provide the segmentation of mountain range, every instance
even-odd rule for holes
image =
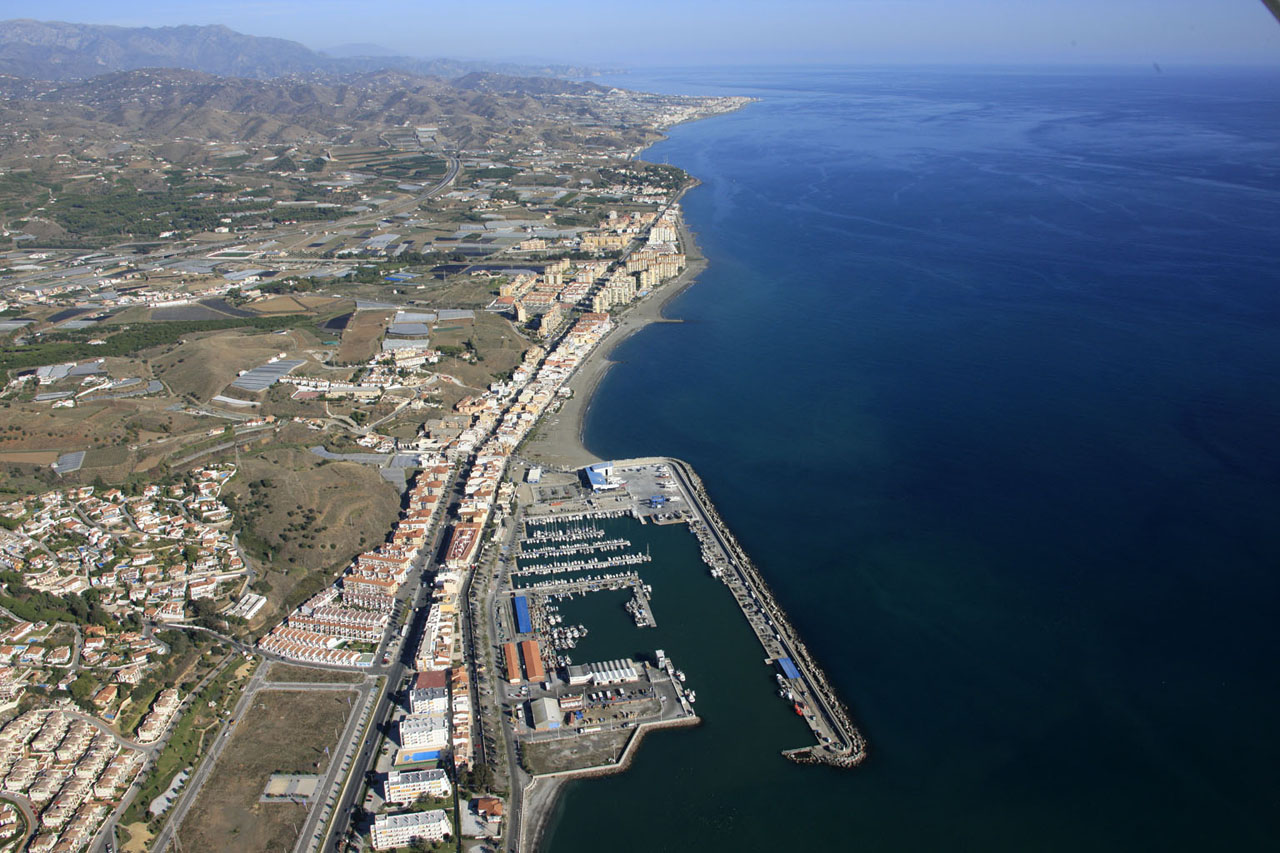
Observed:
[[[521,133],[554,144],[594,134],[607,145],[635,145],[647,138],[639,128],[620,128],[609,90],[594,84],[549,78],[527,78],[476,72],[451,81],[400,71],[248,79],[166,67],[103,73],[87,79],[48,81],[0,74],[0,150],[15,155],[41,152],[50,139],[97,138],[188,139],[283,143],[338,136],[371,141],[379,129],[439,124],[441,138],[456,146],[480,144],[494,135],[522,128]]]
[[[497,73],[527,77],[581,77],[595,74],[593,69],[564,65],[528,66],[515,64],[381,55],[377,46],[346,46],[338,55],[327,55],[290,40],[244,35],[221,25],[128,28],[114,26],[16,19],[0,21],[0,74],[54,81],[83,79],[113,72],[150,68],[178,68],[227,77],[263,79],[295,75],[339,75],[386,70],[394,70],[449,79],[476,73]],[[358,52],[361,47],[367,47],[374,55],[348,55],[348,51]]]

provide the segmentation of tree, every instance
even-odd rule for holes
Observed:
[[[86,704],[96,692],[97,686],[97,680],[87,673],[83,673],[68,685],[68,690],[75,701],[82,705]]]
[[[216,630],[221,627],[221,620],[217,612],[217,607],[213,600],[206,598],[199,598],[190,600],[190,605],[193,615],[193,621],[200,626]]]

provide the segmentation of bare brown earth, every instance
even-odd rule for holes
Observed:
[[[337,362],[345,364],[364,363],[372,356],[383,332],[393,313],[386,311],[359,311],[354,314],[343,331],[340,348],[337,357]]]
[[[400,494],[371,467],[354,463],[326,461],[299,447],[275,446],[250,455],[241,454],[241,470],[228,486],[245,525],[240,541],[261,564],[269,567],[268,605],[258,621],[274,620],[277,609],[285,606],[309,587],[326,584],[360,551],[381,543],[400,513]]]
[[[315,692],[262,690],[255,697],[253,706],[240,723],[178,832],[183,850],[235,850],[244,853],[273,853],[291,848],[297,837],[297,830],[307,814],[307,806],[288,803],[262,803],[258,801],[272,773],[323,774],[330,761],[323,749],[336,747],[336,735],[350,714],[349,691]]]
[[[151,364],[156,374],[177,396],[192,395],[200,402],[205,402],[221,392],[242,371],[259,366],[280,352],[292,349],[292,341],[287,337],[268,333],[248,334],[236,331],[218,333],[190,338],[172,350],[152,358]]]
[[[51,409],[48,403],[14,402],[0,408],[0,451],[58,450],[63,452],[122,442],[126,433],[125,418],[137,407],[122,401],[110,401],[83,404],[71,409]]]
[[[324,312],[337,309],[345,300],[331,297],[311,295],[279,295],[245,305],[245,309],[263,315],[270,315],[308,313],[315,311]]]
[[[312,667],[272,662],[266,676],[266,680],[270,682],[323,683],[359,683],[363,681],[365,676],[361,674],[339,670],[316,667]]]
[[[0,453],[0,462],[11,462],[44,465],[51,464],[56,461],[59,455],[57,451],[5,451]]]
[[[486,312],[477,311],[474,323],[457,323],[443,324],[432,332],[432,346],[463,346],[469,339],[482,359],[473,364],[462,358],[446,356],[434,367],[438,371],[455,377],[465,385],[483,390],[499,375],[505,374],[521,362],[524,353],[531,344],[506,318]]]

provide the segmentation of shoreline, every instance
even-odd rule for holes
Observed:
[[[585,421],[601,380],[618,361],[611,357],[618,346],[653,323],[681,323],[665,316],[666,305],[694,284],[710,264],[681,213],[677,232],[687,265],[679,275],[631,306],[617,320],[617,325],[585,360],[567,383],[573,394],[558,410],[546,416],[545,425],[517,453],[528,462],[567,471],[604,461],[585,447]],[[799,763],[820,763],[851,768],[864,759],[867,745],[819,665],[812,660],[783,611],[773,602],[772,592],[712,506],[697,475],[682,460],[666,459],[688,479],[697,499],[704,503],[710,525],[719,528],[727,554],[732,554],[743,577],[769,607],[778,630],[791,641],[792,653],[813,687],[813,696],[832,731],[844,731],[842,755],[821,744],[784,751],[783,756]],[[533,777],[523,792],[519,825],[508,828],[516,833],[519,849],[540,850],[550,832],[567,784],[573,779],[625,772],[635,749],[643,739],[647,729],[642,726],[626,747],[623,761],[614,766]],[[673,203],[678,203],[688,191],[702,184],[696,178],[677,195]]]
[[[568,385],[574,394],[558,410],[546,416],[546,424],[519,452],[523,458],[546,467],[567,469],[578,468],[604,461],[586,448],[584,440],[585,420],[600,382],[617,361],[610,357],[618,346],[635,334],[654,323],[680,323],[682,320],[666,318],[664,312],[667,305],[696,282],[709,263],[681,215],[678,229],[680,244],[686,256],[686,267],[680,274],[632,305],[617,319],[615,327],[589,356],[570,379]],[[696,180],[683,189],[674,201],[679,202],[688,191],[701,184]]]

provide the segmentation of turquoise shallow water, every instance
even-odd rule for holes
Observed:
[[[571,786],[548,841],[555,850],[764,850],[792,844],[867,850],[1272,850],[1280,840],[1280,738],[1272,722],[1280,695],[1280,524],[1280,74],[1259,72],[1087,73],[772,71],[741,69],[624,81],[638,88],[759,95],[761,102],[732,115],[680,127],[647,155],[685,167],[705,183],[686,197],[686,214],[712,267],[667,310],[683,324],[654,326],[624,343],[587,416],[586,443],[601,456],[676,455],[690,460],[846,698],[871,743],[871,759],[853,773],[790,765],[777,754],[805,734],[774,694],[755,642],[722,587],[691,570],[654,582],[657,617],[678,601],[683,642],[695,650],[702,728],[651,737],[628,774]]]

